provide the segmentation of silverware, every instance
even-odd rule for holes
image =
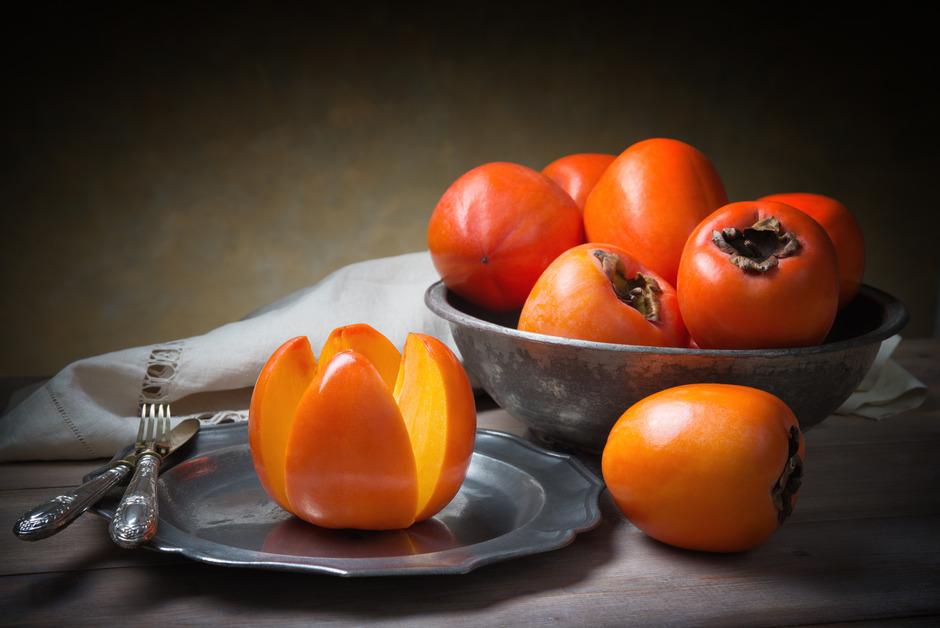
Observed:
[[[110,489],[118,484],[129,475],[136,463],[137,455],[133,452],[124,458],[114,461],[107,470],[89,480],[70,493],[58,496],[23,514],[14,526],[13,533],[22,540],[34,541],[46,538],[60,532],[91,506],[98,502]]]
[[[14,525],[13,532],[19,539],[33,541],[49,537],[61,531],[79,516],[105,496],[109,490],[127,478],[136,465],[141,449],[136,445],[125,454],[119,453],[104,471],[96,474],[70,493],[58,496],[24,514]],[[171,454],[187,442],[198,432],[200,425],[197,419],[185,419],[169,432],[170,445],[167,455]],[[139,435],[141,442],[144,435],[139,428]]]
[[[155,535],[158,515],[157,496],[157,479],[162,459],[168,454],[170,446],[169,437],[170,409],[169,405],[159,404],[144,404],[141,409],[141,416],[136,442],[137,464],[135,472],[119,504],[109,527],[110,536],[115,543],[126,548],[135,548]]]

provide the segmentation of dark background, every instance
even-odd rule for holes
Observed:
[[[185,7],[129,3],[119,6],[78,3],[74,5],[43,4],[4,18],[5,151],[2,269],[1,375],[51,373],[75,358],[128,346],[196,334],[232,320],[351,261],[425,248],[425,223],[441,192],[463,171],[490,160],[516,161],[538,169],[559,156],[574,152],[617,152],[651,135],[675,137],[696,145],[714,161],[734,201],[782,191],[814,191],[837,197],[856,213],[867,237],[867,281],[900,297],[912,310],[909,337],[934,334],[940,265],[934,149],[937,74],[930,21],[898,2],[876,12],[728,10],[561,4],[508,8],[474,4],[433,12],[403,7],[369,7],[356,3],[324,12],[307,8]]]

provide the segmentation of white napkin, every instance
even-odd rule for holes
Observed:
[[[902,340],[898,334],[883,341],[873,364],[866,376],[855,391],[834,413],[842,415],[854,415],[866,418],[880,420],[920,406],[926,400],[927,390],[925,385],[896,362],[889,358]]]
[[[447,324],[424,306],[424,291],[439,278],[426,251],[363,262],[342,268],[312,286],[288,296],[244,318],[197,337],[119,351],[71,363],[49,381],[14,400],[10,411],[0,418],[0,460],[53,459],[80,459],[109,457],[135,437],[137,422],[136,411],[140,402],[171,402],[174,418],[196,416],[206,424],[245,419],[251,390],[262,367],[275,348],[292,336],[307,335],[317,353],[334,327],[352,323],[369,323],[401,348],[409,331],[418,331],[437,337],[456,351]]]
[[[208,424],[245,419],[252,386],[269,355],[287,338],[307,334],[316,352],[322,346],[332,328],[360,321],[374,326],[401,348],[408,332],[418,331],[438,337],[456,352],[447,324],[429,311],[423,301],[424,291],[439,278],[426,251],[363,262],[342,268],[311,287],[296,292],[239,320],[196,337],[119,351],[74,362],[45,383],[14,396],[10,411],[0,418],[0,460],[55,459],[84,459],[110,456],[133,439],[137,425],[136,410],[140,402],[170,402],[177,420],[193,416]],[[926,395],[926,387],[889,358],[900,339],[896,336],[884,343],[871,370],[860,387],[837,412],[879,419],[921,405]]]

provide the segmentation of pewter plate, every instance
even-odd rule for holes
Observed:
[[[159,551],[181,554],[201,562],[230,566],[354,576],[410,575],[464,573],[489,563],[560,548],[572,542],[576,534],[595,527],[601,519],[597,501],[603,484],[575,458],[545,450],[512,435],[479,429],[467,478],[453,501],[435,517],[405,530],[378,532],[322,529],[302,521],[279,508],[261,488],[252,463],[244,423],[203,429],[192,446],[159,477],[159,530],[149,546]],[[113,516],[115,499],[101,502],[95,510],[109,519]]]

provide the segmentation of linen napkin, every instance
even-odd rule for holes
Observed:
[[[136,432],[138,403],[171,402],[176,421],[195,416],[207,425],[246,419],[251,390],[269,355],[285,340],[296,335],[307,335],[316,352],[322,346],[331,330],[340,325],[361,322],[374,326],[401,348],[409,331],[419,331],[439,338],[457,353],[447,324],[425,308],[423,293],[439,277],[426,251],[362,262],[344,267],[315,284],[256,311],[245,318],[199,336],[99,355],[72,363],[48,381],[14,396],[10,410],[0,418],[0,460],[55,459],[80,459],[108,457],[132,440]],[[926,387],[889,358],[901,338],[895,337],[885,341],[872,368],[860,387],[837,412],[880,419],[919,406],[926,396]]]
[[[424,291],[439,278],[427,251],[361,262],[344,267],[314,285],[294,293],[239,320],[196,337],[118,351],[73,362],[47,382],[12,400],[11,409],[0,420],[0,460],[55,459],[80,459],[108,457],[135,438],[138,419],[136,414],[139,403],[171,402],[174,419],[199,418],[205,425],[246,419],[251,389],[270,354],[289,337],[306,335],[317,353],[332,329],[345,324],[368,323],[386,335],[400,349],[411,330],[438,337],[456,352],[447,324],[424,306]]]
[[[855,391],[834,413],[842,415],[853,415],[878,420],[892,416],[918,407],[925,401],[927,394],[927,386],[890,358],[902,339],[898,334],[883,341],[873,364],[866,376]]]

